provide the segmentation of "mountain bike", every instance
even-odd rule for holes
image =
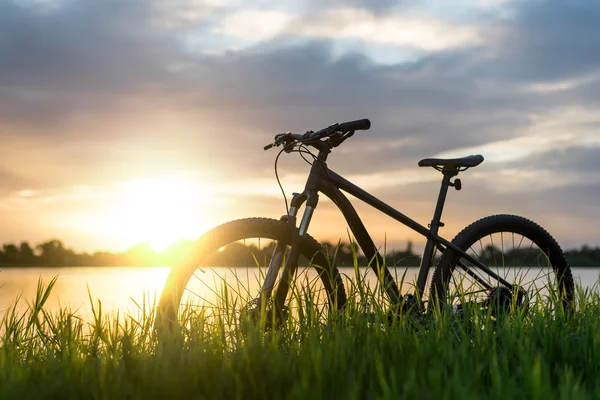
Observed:
[[[207,320],[218,317],[219,323],[239,327],[245,319],[266,315],[275,322],[284,320],[291,315],[327,315],[333,310],[343,309],[348,302],[342,277],[334,261],[318,242],[307,233],[321,193],[331,200],[343,215],[355,241],[382,283],[382,288],[394,312],[446,310],[459,314],[466,306],[480,308],[494,314],[539,302],[563,309],[570,308],[574,297],[574,285],[571,270],[559,245],[545,229],[528,219],[513,215],[494,215],[483,218],[467,226],[451,242],[439,235],[442,213],[449,188],[461,190],[462,184],[457,175],[482,163],[485,159],[480,154],[458,158],[427,158],[418,162],[419,167],[432,167],[442,174],[441,186],[432,219],[425,227],[332,171],[327,164],[328,155],[356,132],[370,129],[370,120],[363,119],[342,123],[337,123],[320,130],[297,134],[289,132],[276,135],[273,142],[263,149],[282,147],[274,162],[277,177],[277,161],[282,154],[299,153],[311,164],[304,190],[293,195],[284,215],[280,219],[250,218],[228,222],[213,229],[198,239],[194,250],[184,263],[171,269],[159,303],[158,313],[162,322],[173,328],[194,312]],[[413,292],[402,294],[392,271],[393,267],[386,263],[346,194],[351,195],[423,236],[426,240]],[[438,252],[442,255],[438,260],[433,255]],[[302,216],[298,219],[298,212],[303,208]]]

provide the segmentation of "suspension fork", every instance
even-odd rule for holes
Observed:
[[[286,218],[292,235],[292,245],[286,260],[279,285],[276,291],[274,301],[276,310],[283,310],[286,298],[292,281],[297,270],[300,253],[299,239],[306,235],[313,214],[318,202],[318,191],[308,190],[300,194],[296,193],[293,196],[290,209],[288,215],[281,218]],[[276,248],[277,254],[273,255],[279,264],[270,266],[269,271],[273,275],[271,279],[276,279],[278,267],[281,263],[281,259],[285,250],[285,243],[278,242]],[[296,217],[299,207],[306,201],[306,205],[299,229],[296,229]]]
[[[300,255],[298,243],[298,238],[306,234],[316,203],[314,199],[309,202],[314,206],[307,205],[300,226],[300,233],[296,229],[296,219],[299,208],[310,197],[303,193],[294,193],[289,210],[287,215],[283,215],[279,220],[287,222],[292,234],[292,244],[290,253],[287,258],[281,281],[276,293],[275,301],[278,309],[282,309],[289,289],[290,283],[297,269],[298,260]],[[261,301],[270,299],[285,255],[286,243],[282,241],[277,241],[267,271],[261,292]]]

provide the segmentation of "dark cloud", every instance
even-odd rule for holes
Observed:
[[[382,13],[394,8],[402,8],[416,3],[412,0],[405,0],[401,1],[395,0],[332,0],[325,2],[317,0],[309,0],[305,4],[315,11],[329,9],[337,7],[357,7],[368,10],[375,13]]]
[[[514,62],[520,57],[526,60],[533,52],[526,44],[511,46],[510,35],[544,38],[540,22],[531,21],[536,13],[533,5],[526,5],[513,23],[504,29],[499,41],[489,43],[490,48],[500,48],[502,57],[490,64],[483,48],[435,53],[414,63],[387,67],[373,65],[363,56],[354,53],[332,61],[329,42],[316,41],[290,46],[251,49],[218,56],[192,56],[183,52],[176,38],[177,31],[161,30],[153,23],[156,10],[144,2],[87,2],[69,3],[59,11],[49,15],[40,15],[8,3],[0,11],[0,37],[5,38],[0,51],[11,60],[0,68],[0,88],[3,92],[0,112],[5,118],[29,121],[63,120],[77,113],[89,112],[108,115],[129,110],[123,100],[131,96],[142,96],[150,107],[178,107],[183,110],[198,110],[218,118],[234,119],[251,130],[269,131],[313,129],[335,121],[366,116],[372,118],[377,129],[373,137],[417,136],[423,144],[422,154],[430,154],[454,147],[471,146],[512,135],[515,129],[527,123],[526,115],[546,105],[552,106],[550,97],[518,92],[516,85],[494,79],[512,69],[527,68],[532,62]],[[556,18],[558,11],[546,11],[540,18]],[[180,72],[168,72],[167,66],[184,65]],[[550,2],[551,8],[561,9],[562,3]],[[385,1],[375,7],[384,7]]]
[[[40,14],[30,9],[20,7],[9,2],[0,3],[1,52],[5,57],[0,70],[3,82],[18,87],[24,86],[60,92],[110,92],[116,90],[138,89],[141,84],[154,84],[162,76],[164,64],[177,61],[175,56],[178,52],[174,42],[160,34],[151,24],[151,10],[142,2],[94,1],[68,2],[56,12]],[[162,63],[156,62],[163,59]]]
[[[448,77],[447,75],[406,71],[405,67],[380,67],[372,64],[362,56],[351,56],[331,61],[328,43],[311,42],[306,44],[279,49],[268,53],[246,51],[218,60],[216,65],[197,78],[198,83],[189,86],[196,88],[202,87],[202,93],[219,93],[214,97],[206,97],[201,94],[195,99],[200,107],[231,118],[231,110],[235,110],[234,117],[246,122],[250,127],[264,132],[299,131],[323,127],[333,122],[366,117],[372,118],[373,127],[370,132],[357,135],[357,141],[377,140],[381,142],[407,137],[417,138],[417,144],[410,148],[396,148],[388,155],[397,157],[418,154],[425,156],[454,147],[465,147],[485,143],[496,138],[507,138],[515,128],[526,123],[526,111],[520,101],[515,101],[512,92],[496,94],[487,89],[481,90],[467,77]],[[380,153],[378,159],[385,160],[387,154]]]
[[[115,110],[122,104],[122,95],[156,91],[163,87],[168,74],[165,69],[170,63],[177,63],[181,54],[174,39],[161,34],[152,24],[152,8],[140,1],[127,2],[109,1],[71,1],[51,13],[43,13],[8,2],[0,2],[0,52],[3,60],[0,64],[0,92],[2,96],[0,115],[6,120],[17,122],[42,123],[57,122],[81,113],[99,113],[105,109]]]
[[[515,19],[498,25],[500,32],[493,66],[490,66],[489,73],[493,76],[526,81],[547,81],[567,79],[598,70],[600,62],[600,3],[591,1],[546,0],[540,1],[512,2]]]
[[[572,147],[567,147],[546,152],[530,157],[519,164],[528,167],[535,167],[548,169],[556,172],[558,177],[561,172],[587,172],[592,173],[596,172],[600,173],[600,148]]]

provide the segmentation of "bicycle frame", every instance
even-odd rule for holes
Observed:
[[[393,303],[399,303],[401,299],[401,294],[389,270],[384,266],[382,257],[352,204],[342,191],[352,195],[360,200],[427,238],[418,274],[415,296],[418,302],[422,301],[429,272],[432,265],[434,248],[444,251],[449,248],[457,252],[467,260],[509,288],[513,286],[480,262],[449,241],[438,235],[439,227],[443,226],[440,220],[449,185],[453,186],[451,179],[459,171],[445,171],[432,221],[427,228],[373,196],[364,190],[350,182],[328,168],[326,161],[330,149],[321,147],[317,159],[313,162],[303,193],[294,193],[288,215],[290,223],[295,226],[296,216],[300,207],[306,202],[306,206],[299,227],[299,235],[304,236],[307,232],[311,219],[318,202],[319,191],[333,201],[342,213],[351,231],[367,259],[371,261],[373,270],[377,273],[383,272],[385,289]],[[285,265],[287,274],[293,274],[297,265],[297,257],[290,255],[288,259],[289,263],[293,264],[296,257],[296,265]],[[475,273],[461,263],[460,266],[473,276]],[[292,247],[293,255],[297,254]]]

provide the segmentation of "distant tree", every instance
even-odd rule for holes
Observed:
[[[83,253],[77,255],[78,266],[94,266],[93,258],[94,257],[87,253]]]
[[[19,263],[19,250],[16,245],[12,244],[4,244],[3,247],[3,258],[4,264],[9,265],[18,265]]]
[[[405,251],[395,251],[391,253],[386,255],[388,261],[388,265],[393,265],[397,267],[416,267],[420,265],[421,261],[421,257],[413,252],[413,245],[411,241],[408,241]]]
[[[62,266],[66,265],[65,260],[66,256],[66,252],[64,247],[61,241],[55,239],[43,243],[37,246],[40,252],[40,261],[42,265],[49,266]]]
[[[6,244],[2,246],[4,255],[4,262],[9,265],[15,265],[19,264],[19,248],[13,244],[11,242],[10,244]]]
[[[27,242],[22,242],[19,247],[19,264],[28,266],[32,266],[36,264],[36,256],[33,250]]]
[[[182,240],[170,246],[161,252],[157,252],[146,243],[139,244],[123,253],[99,252],[92,254],[84,253],[80,254],[66,248],[60,240],[50,240],[35,246],[35,252],[26,240],[18,246],[11,243],[0,246],[0,266],[11,266],[134,266],[175,265],[188,257],[196,245],[196,241]],[[233,243],[217,251],[212,260],[215,266],[252,266],[257,264],[266,265],[273,252],[273,244],[266,246],[262,244],[253,248],[250,252],[239,243]],[[544,255],[529,249],[506,250],[503,254],[502,249],[489,245],[477,252],[477,258],[484,262],[496,262],[504,260],[515,265],[537,265]],[[360,267],[365,267],[370,263],[359,250],[355,242],[351,244],[342,242],[334,243],[322,242],[332,260],[335,254],[335,264],[340,267],[353,266],[355,256]],[[578,267],[600,267],[600,246],[583,245],[580,249],[566,250],[565,254],[571,266]],[[419,266],[421,259],[420,255],[413,254],[413,243],[409,240],[404,251],[387,251],[385,255],[387,266],[406,267]],[[310,261],[301,257],[299,263],[304,266]]]
[[[589,245],[585,245],[579,250],[574,249],[565,252],[565,255],[570,265],[576,267],[600,267],[600,247],[593,248]]]
[[[123,260],[123,256],[114,254],[109,252],[95,252],[91,257],[92,262],[91,265],[96,266],[115,266],[124,265]]]

